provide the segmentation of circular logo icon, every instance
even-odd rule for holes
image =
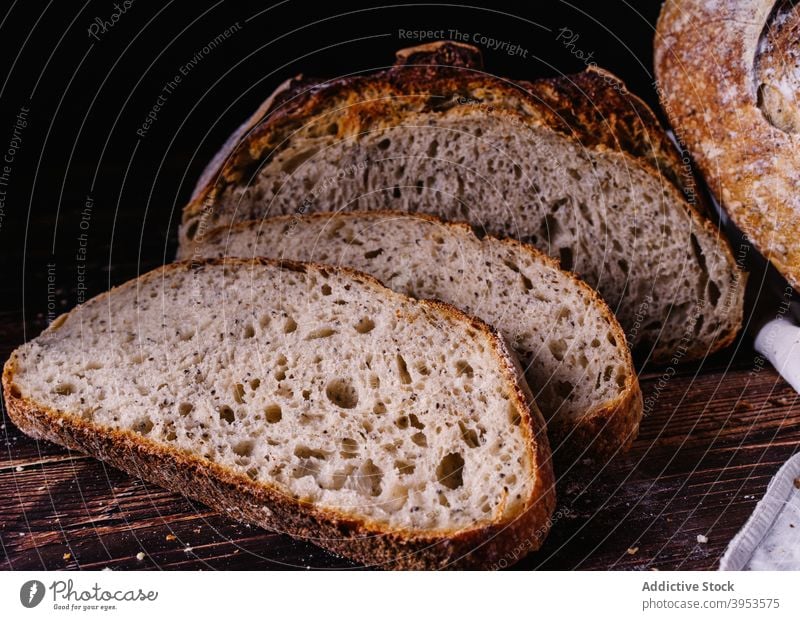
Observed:
[[[20,590],[20,600],[23,606],[27,608],[33,608],[40,604],[44,597],[45,593],[45,586],[41,581],[35,580],[30,580],[23,584]]]

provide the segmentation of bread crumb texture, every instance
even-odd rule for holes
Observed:
[[[393,293],[366,278],[331,269],[256,261],[237,268],[232,263],[184,264],[154,272],[86,303],[15,353],[14,394],[103,428],[131,431],[156,444],[208,460],[260,484],[272,486],[291,497],[360,518],[413,531],[471,526],[515,514],[528,502],[537,474],[531,459],[530,415],[518,395],[509,364],[497,340],[484,328],[434,304],[419,303]]]

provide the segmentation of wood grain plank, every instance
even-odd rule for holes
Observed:
[[[729,540],[744,523],[776,471],[800,446],[800,409],[797,396],[770,367],[753,374],[746,360],[738,360],[736,370],[697,373],[683,370],[660,384],[658,369],[642,376],[644,396],[655,398],[655,405],[644,419],[639,437],[630,451],[603,464],[582,462],[563,467],[559,479],[559,512],[544,548],[515,565],[521,569],[714,569]],[[0,494],[9,499],[0,506],[0,540],[4,554],[2,566],[17,569],[137,568],[188,569],[352,568],[354,564],[322,551],[310,541],[298,541],[231,520],[181,496],[170,493],[112,469],[99,462],[49,444],[28,439],[4,418],[3,446],[0,462]],[[698,533],[709,538],[706,544],[697,543]]]

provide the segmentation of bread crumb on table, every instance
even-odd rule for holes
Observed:
[[[172,541],[176,540],[176,536],[172,534],[167,534],[165,538],[166,541]]]
[[[140,552],[136,554],[136,558],[139,562],[140,561],[144,560],[145,556],[146,555],[142,552]]]
[[[627,554],[631,555],[635,555],[638,552],[639,548],[638,546],[632,546],[634,547],[629,547],[627,550]]]
[[[707,543],[708,542],[708,538],[705,535],[699,534],[697,536],[697,542],[703,544]]]
[[[71,553],[64,553],[63,555],[63,559],[66,560],[70,560],[72,556],[71,557]]]

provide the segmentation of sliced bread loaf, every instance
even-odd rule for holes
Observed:
[[[11,419],[28,434],[87,452],[135,475],[190,496],[243,520],[303,537],[358,561],[398,568],[429,568],[490,565],[525,540],[525,549],[539,547],[554,506],[553,475],[543,421],[530,396],[515,358],[488,326],[443,303],[412,300],[387,289],[368,276],[336,268],[286,262],[229,260],[175,264],[156,270],[92,300],[56,320],[43,334],[16,350],[5,366],[2,386]]]
[[[556,457],[587,453],[606,456],[630,444],[637,433],[643,405],[635,371],[622,329],[606,305],[590,287],[559,268],[556,262],[526,244],[487,236],[479,239],[467,224],[455,224],[417,214],[370,212],[285,216],[216,229],[181,250],[180,258],[264,256],[347,266],[366,272],[396,291],[415,297],[440,299],[485,320],[499,330],[520,356],[536,401],[546,417],[551,446]]]
[[[285,87],[234,136],[183,215],[180,238],[183,245],[212,227],[273,215],[343,210],[406,210],[466,221],[491,233],[533,243],[599,290],[618,317],[630,341],[663,362],[679,351],[683,358],[700,357],[731,342],[741,323],[743,288],[729,246],[716,228],[700,212],[698,194],[684,175],[678,156],[650,110],[610,74],[597,70],[563,78],[517,83],[489,76],[481,70],[477,50],[464,45],[441,43],[399,53],[396,67],[376,74],[319,82],[299,80]]]

